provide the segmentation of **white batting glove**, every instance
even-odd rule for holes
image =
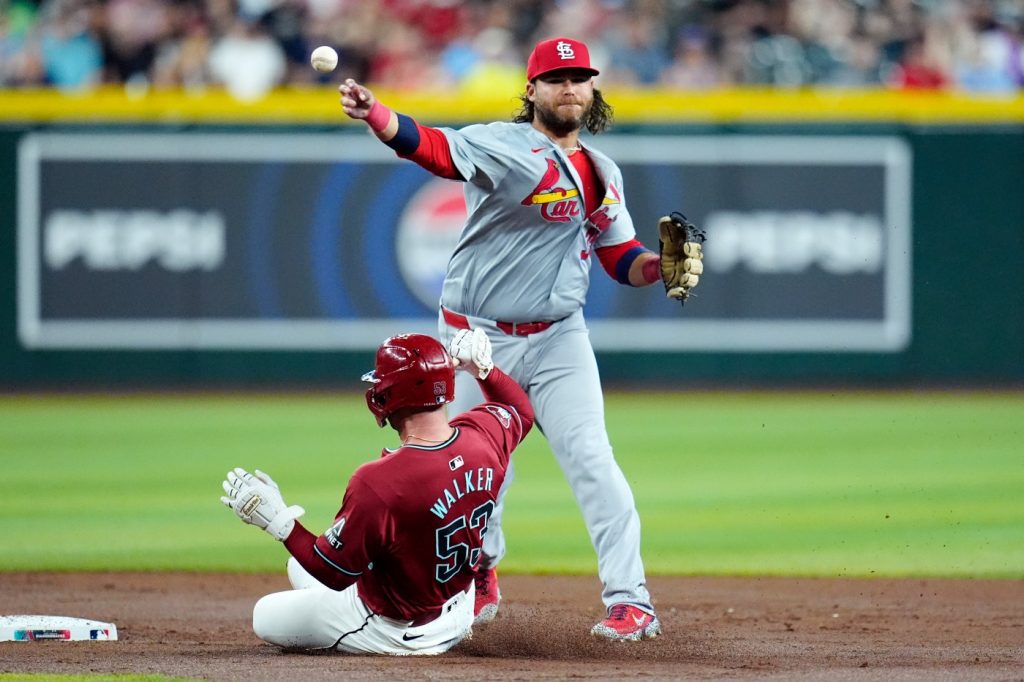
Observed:
[[[494,366],[492,358],[491,343],[485,331],[481,328],[469,330],[460,330],[451,341],[448,351],[453,358],[456,367],[461,367],[475,376],[482,380],[487,378]]]
[[[221,502],[231,509],[244,522],[258,527],[264,530],[277,540],[282,541],[286,539],[294,527],[296,519],[306,512],[300,505],[286,506],[276,482],[268,475],[257,469],[253,475],[241,468],[236,468],[227,474],[222,486],[226,494],[220,498]]]

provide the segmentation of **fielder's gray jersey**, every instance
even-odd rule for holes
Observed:
[[[564,319],[585,304],[594,247],[622,244],[636,237],[634,227],[625,205],[620,168],[606,156],[587,146],[605,196],[601,207],[587,217],[580,178],[565,154],[553,141],[528,123],[497,122],[455,130],[443,128],[456,168],[467,181],[464,187],[469,217],[449,263],[440,303],[448,309],[467,315],[512,322]]]

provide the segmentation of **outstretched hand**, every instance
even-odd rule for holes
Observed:
[[[364,86],[349,78],[339,85],[339,91],[341,95],[340,102],[344,113],[353,119],[365,120],[376,100],[372,92]]]
[[[258,470],[252,474],[241,468],[228,472],[222,485],[225,495],[220,498],[222,503],[230,509],[244,522],[261,528],[280,541],[286,540],[294,526],[294,520],[304,513],[304,509],[296,505],[288,507],[284,501],[277,484],[270,476]]]

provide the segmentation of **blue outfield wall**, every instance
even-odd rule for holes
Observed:
[[[325,387],[355,390],[377,342],[396,331],[434,331],[439,280],[465,210],[458,184],[434,179],[411,163],[402,162],[359,130],[304,127],[43,126],[11,123],[0,135],[0,367],[0,387],[7,390],[166,387]],[[1024,378],[1024,125],[738,124],[630,126],[592,141],[623,166],[626,200],[642,241],[656,249],[656,218],[677,208],[708,229],[707,274],[685,309],[665,300],[659,288],[634,290],[617,285],[595,264],[587,312],[605,383],[663,387],[790,385],[981,385],[1019,387]]]

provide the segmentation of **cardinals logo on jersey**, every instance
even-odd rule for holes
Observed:
[[[602,202],[602,206],[588,216],[588,223],[586,227],[586,235],[587,249],[582,251],[580,255],[581,259],[586,260],[589,256],[589,251],[600,236],[612,226],[618,214],[611,214],[610,205],[621,204],[621,198],[614,184],[608,183],[607,193]]]
[[[574,188],[566,189],[555,187],[562,176],[557,162],[553,159],[547,159],[547,168],[539,183],[520,203],[525,206],[539,205],[541,209],[541,217],[550,222],[566,222],[579,215],[582,209],[578,190]]]

